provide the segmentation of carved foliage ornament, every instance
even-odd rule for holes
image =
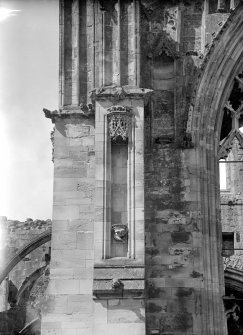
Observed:
[[[117,105],[118,106],[113,106],[109,108],[108,109],[108,125],[109,133],[110,137],[113,142],[126,142],[128,139],[129,134],[129,130],[131,123],[131,108],[123,106]]]

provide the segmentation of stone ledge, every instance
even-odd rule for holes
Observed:
[[[52,123],[55,123],[55,119],[58,118],[65,118],[69,117],[78,118],[94,118],[95,116],[95,112],[92,104],[88,104],[90,105],[70,106],[65,106],[59,110],[55,110],[51,111],[45,108],[43,108],[43,112],[44,112],[46,118],[50,118],[52,121]]]
[[[110,85],[112,86],[108,86],[97,88],[95,89],[90,92],[90,96],[92,101],[96,100],[100,100],[109,98],[113,98],[115,100],[123,100],[127,98],[131,98],[140,99],[142,98],[149,93],[153,93],[153,90],[149,89],[141,88],[134,86],[124,85],[126,86],[122,86]]]
[[[143,298],[144,296],[144,279],[132,279],[130,280],[124,279],[119,281],[121,285],[116,288],[114,288],[114,280],[94,280],[93,285],[93,298],[94,300],[99,299],[103,299],[126,298]]]
[[[116,266],[116,267],[109,265],[104,266],[99,265],[95,265],[94,270],[93,293],[94,299],[103,299],[126,298],[143,298],[144,294],[144,266],[139,265],[129,266]]]
[[[121,268],[136,268],[134,267],[140,268],[144,268],[144,263],[140,261],[142,260],[131,259],[123,257],[115,257],[113,258],[101,260],[98,263],[96,260],[94,268],[107,268],[112,267],[112,268],[116,267]]]
[[[95,268],[94,271],[94,279],[97,280],[102,280],[106,279],[111,280],[114,278],[125,279],[133,278],[140,279],[144,279],[144,268],[120,268],[116,267],[118,268],[109,268],[111,269],[105,268]]]

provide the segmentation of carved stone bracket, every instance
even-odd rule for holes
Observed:
[[[79,106],[64,106],[62,109],[51,111],[45,108],[43,110],[45,117],[52,119],[52,123],[55,123],[56,118],[64,118],[68,117],[81,118],[94,118],[95,116],[95,112],[94,108],[92,104],[88,104],[88,105],[83,104]]]
[[[119,266],[115,260],[109,259],[111,260],[106,260],[106,264],[96,264],[94,268],[93,295],[95,299],[102,299],[127,298],[125,297],[134,298],[144,298],[144,265],[138,265],[125,264],[125,262],[129,262],[129,260],[124,260],[123,262],[119,262]],[[111,261],[111,264],[107,264],[107,261]]]
[[[125,286],[124,285],[120,279],[114,278],[111,283],[112,289],[117,290],[117,289],[121,289]]]

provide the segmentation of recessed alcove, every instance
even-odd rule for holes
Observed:
[[[110,92],[118,88],[107,87],[96,99],[95,136],[96,168],[95,209],[96,214],[94,232],[94,249],[95,253],[93,291],[94,299],[110,299],[116,297],[135,297],[140,298],[144,296],[144,190],[144,100],[139,97],[147,93],[143,90],[127,87],[121,89],[125,92],[124,99],[116,100],[112,98]],[[126,98],[125,94],[131,94],[132,98]],[[107,94],[107,100],[103,95]]]
[[[114,232],[115,226],[118,228],[123,226],[127,227],[128,219],[127,204],[128,186],[127,182],[128,174],[128,147],[127,143],[121,142],[116,143],[112,142],[111,145],[111,224],[114,228],[111,232],[111,257],[127,257],[128,247],[128,239],[127,235],[122,238],[115,238],[115,232]]]

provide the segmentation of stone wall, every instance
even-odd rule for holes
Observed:
[[[7,240],[8,253],[8,257],[12,256],[22,247],[43,232],[51,228],[52,224],[51,220],[38,220],[26,219],[26,221],[22,222],[15,220],[7,220],[8,231]],[[26,277],[45,264],[45,254],[49,254],[50,242],[49,242],[36,249],[28,255],[20,262],[16,265],[9,275],[9,279],[13,282],[15,286],[19,289]]]
[[[42,321],[43,319],[42,333],[47,334],[53,329],[60,333],[61,326],[67,334],[78,329],[89,332],[92,325],[92,313],[93,309],[92,292],[94,248],[93,236],[94,216],[94,190],[95,186],[94,179],[95,168],[94,161],[94,121],[84,117],[80,120],[74,117],[67,117],[56,122],[54,141],[54,203],[53,210],[51,275],[51,279],[47,294],[48,294],[47,307],[43,310]],[[48,315],[50,310],[52,314]]]
[[[41,297],[40,290],[30,297],[32,288],[37,289],[33,285],[39,277],[38,270],[46,265],[46,254],[50,254],[50,242],[48,242],[35,249],[23,258],[19,257],[19,261],[16,265],[7,275],[6,279],[4,279],[0,286],[0,320],[0,333],[10,335],[21,330],[27,324],[39,316],[39,310],[35,308]],[[0,270],[3,270],[5,265],[18,254],[21,249],[28,244],[39,235],[47,230],[51,229],[52,224],[51,220],[37,220],[27,219],[23,222],[16,220],[9,220],[5,217],[1,217],[0,225],[2,241]],[[31,275],[36,272],[35,277]],[[29,280],[31,277],[34,281]]]
[[[233,30],[242,26],[242,4],[233,12],[229,20],[230,10],[237,5],[237,1],[130,1],[69,1],[61,0],[60,5],[60,110],[44,112],[55,124],[54,147],[54,199],[51,280],[48,290],[48,308],[43,313],[42,334],[121,334],[132,331],[136,334],[214,334],[223,335],[227,332],[222,298],[224,294],[223,265],[221,257],[221,228],[219,208],[218,144],[223,108],[230,91],[236,69],[241,63],[241,50]],[[135,131],[130,144],[134,149],[130,164],[134,182],[128,193],[133,215],[134,224],[128,233],[129,242],[132,237],[134,253],[120,259],[109,258],[109,244],[111,239],[109,209],[110,170],[106,168],[109,155],[109,140],[107,116],[112,105],[115,111],[131,106]],[[141,267],[133,279],[127,275],[134,265]],[[141,269],[145,270],[144,278],[139,277]],[[126,290],[126,285],[131,278],[132,285]],[[141,261],[145,253],[145,266]],[[143,232],[140,225],[145,222]],[[146,239],[144,252],[144,231]],[[141,151],[144,157],[141,161]]]

